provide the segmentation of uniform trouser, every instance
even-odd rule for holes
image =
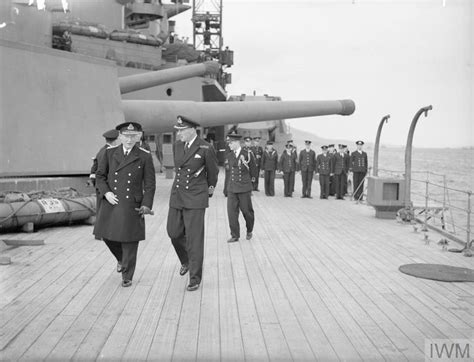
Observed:
[[[302,195],[305,196],[310,197],[311,195],[311,189],[313,177],[313,171],[301,171],[302,181],[303,186],[302,187]]]
[[[336,193],[335,175],[333,176],[329,176],[329,194],[330,196],[334,196]]]
[[[325,175],[319,174],[320,192],[320,197],[325,198],[327,198],[329,195],[329,183],[330,177],[329,175]]]
[[[167,224],[167,231],[180,261],[182,265],[188,265],[189,271],[189,276],[190,284],[195,283],[200,283],[202,278],[202,271],[204,247],[204,223],[205,209],[177,209],[170,207],[169,210]]]
[[[292,193],[294,188],[295,176],[295,172],[293,171],[289,172],[285,172],[283,173],[284,187],[284,195],[287,196],[292,196]]]
[[[344,172],[343,183],[343,192],[342,194],[343,196],[347,194],[348,184],[348,176],[347,171]]]
[[[239,219],[239,210],[241,211],[245,220],[247,233],[251,233],[253,231],[254,223],[254,212],[251,197],[251,192],[236,193],[228,192],[227,207],[228,217],[231,234],[232,237],[236,238],[240,238],[240,227],[238,219]]]
[[[253,184],[253,190],[258,190],[259,183],[260,171],[260,167],[257,167],[257,174],[255,178],[255,181],[251,184]]]
[[[274,196],[275,194],[274,188],[275,176],[275,170],[265,170],[264,176],[265,190],[265,194],[268,196]]]
[[[355,201],[360,199],[363,192],[364,184],[364,178],[366,174],[365,172],[353,172],[353,181],[354,197]]]
[[[109,249],[115,257],[122,265],[122,280],[132,280],[134,273],[136,265],[138,246],[139,242],[119,242],[103,239]]]
[[[226,197],[227,195],[227,186],[230,173],[230,170],[225,169],[225,176],[223,192]]]
[[[340,174],[336,174],[334,175],[335,181],[335,186],[336,198],[343,198],[344,194],[344,180],[345,174],[343,170]]]

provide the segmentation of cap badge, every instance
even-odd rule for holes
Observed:
[[[129,130],[134,130],[134,126],[130,123],[128,127],[126,128]]]

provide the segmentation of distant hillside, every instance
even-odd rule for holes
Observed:
[[[329,139],[320,137],[313,133],[301,130],[297,128],[291,127],[290,132],[292,134],[292,138],[298,149],[304,148],[304,140],[312,140],[312,148],[318,151],[322,145],[335,144],[336,146],[340,143],[348,145],[349,150],[354,150],[356,147],[354,142],[358,140]],[[365,139],[366,144],[365,148],[369,149],[373,147],[372,142],[368,142]]]

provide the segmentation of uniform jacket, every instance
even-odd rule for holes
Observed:
[[[333,158],[329,154],[323,155],[325,154],[319,154],[316,159],[316,168],[317,172],[321,175],[328,175],[331,173],[332,167],[332,162]]]
[[[260,146],[252,146],[251,149],[255,157],[257,166],[259,168],[261,168],[263,154],[264,152],[263,148]]]
[[[208,190],[210,186],[216,187],[218,177],[218,170],[216,154],[212,146],[208,143],[197,136],[186,153],[184,150],[185,143],[180,141],[176,142],[174,146],[174,154],[175,178],[172,186],[169,205],[173,208],[180,209],[203,209],[208,207],[208,203],[209,197]]]
[[[352,152],[350,159],[350,163],[351,169],[354,172],[362,172],[366,173],[368,168],[368,166],[367,153],[363,151],[361,153],[356,150],[356,151]]]
[[[297,168],[296,156],[295,156],[292,151],[289,155],[286,151],[284,151],[281,156],[279,162],[279,170],[280,170],[285,173],[290,172],[295,172]]]
[[[265,170],[266,171],[273,170],[277,170],[278,166],[278,154],[276,150],[272,150],[271,154],[267,151],[264,151],[262,158],[262,164],[261,169]]]
[[[227,192],[238,193],[248,192],[253,190],[252,179],[258,177],[258,170],[255,158],[252,152],[247,149],[241,148],[238,156],[236,158],[235,152],[231,151],[227,156],[230,170],[230,176],[228,183]]]
[[[312,172],[316,170],[316,159],[315,150],[310,150],[308,151],[305,149],[300,152],[299,157],[299,167],[301,171],[308,171]]]
[[[335,153],[333,157],[332,168],[332,173],[338,175],[345,172],[349,169],[349,165],[350,159],[346,156],[345,152],[341,157],[341,155],[339,152]]]
[[[112,205],[106,200],[102,200],[95,225],[94,233],[97,237],[120,242],[133,242],[145,239],[145,222],[135,209],[144,206],[152,208],[155,190],[155,173],[151,153],[135,145],[131,150],[129,155],[125,158],[122,145],[108,148],[105,152],[104,157],[100,158],[96,178],[96,185],[103,199],[109,190],[117,196],[119,201],[118,205]]]

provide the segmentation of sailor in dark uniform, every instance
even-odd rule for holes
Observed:
[[[167,231],[181,264],[180,275],[184,275],[189,271],[189,284],[186,290],[191,291],[198,289],[202,278],[202,271],[204,247],[204,225],[205,211],[209,204],[209,199],[213,194],[218,177],[217,159],[213,147],[197,136],[196,128],[199,124],[183,116],[178,116],[176,127],[178,140],[174,146],[174,154],[175,178],[171,191],[167,224]]]
[[[288,140],[286,145],[290,145],[291,149],[291,154],[294,161],[296,165],[296,169],[297,171],[299,166],[298,163],[298,155],[296,146],[294,144],[293,140]],[[291,184],[291,193],[295,192],[294,191],[294,178],[293,181]]]
[[[364,145],[363,141],[356,141],[357,151],[352,152],[350,160],[350,167],[353,174],[353,186],[354,192],[353,196],[355,200],[361,200],[363,199],[362,195],[364,187],[364,179],[367,173],[368,168],[368,164],[367,153],[362,150],[362,146]]]
[[[267,141],[266,148],[263,154],[262,159],[262,168],[264,171],[264,178],[265,192],[266,196],[274,196],[275,194],[274,184],[275,178],[275,174],[278,167],[278,156],[277,151],[273,149],[273,141]]]
[[[230,139],[229,137],[226,137],[226,142],[224,152],[224,169],[225,175],[223,191],[224,196],[227,197],[227,187],[230,171],[228,164],[228,161],[227,156],[230,151],[229,143]]]
[[[334,154],[332,166],[332,172],[334,175],[335,179],[336,199],[344,200],[344,192],[345,180],[347,176],[346,172],[349,168],[349,158],[347,158],[342,144],[339,144],[338,149],[340,150]]]
[[[344,162],[344,169],[345,173],[344,180],[343,192],[343,196],[347,195],[348,191],[349,178],[351,161],[350,160],[350,154],[347,148],[347,145],[342,145],[345,159]]]
[[[119,143],[120,143],[117,139],[119,135],[119,131],[115,129],[107,131],[102,135],[105,139],[106,143],[98,152],[94,158],[93,156],[93,165],[92,165],[89,178],[92,185],[95,186],[96,192],[96,215],[97,215],[103,196],[100,192],[96,184],[96,173],[98,168],[99,160],[104,156],[105,152],[108,148],[112,147]]]
[[[311,141],[306,139],[305,144],[305,149],[300,152],[298,162],[301,173],[302,179],[302,198],[311,198],[311,189],[313,178],[314,171],[316,170],[316,157],[315,153],[311,148]]]
[[[261,137],[254,137],[253,140],[253,144],[252,148],[251,148],[256,160],[257,168],[257,177],[255,178],[255,182],[253,182],[253,190],[255,191],[259,191],[259,181],[261,166],[263,153],[263,149],[259,144]]]
[[[329,196],[334,196],[336,193],[335,177],[332,173],[329,178]],[[336,153],[335,146],[334,144],[329,144],[328,147],[328,152],[327,154],[332,158],[333,158],[335,153]]]
[[[120,139],[122,145],[108,148],[100,159],[96,176],[96,184],[100,193],[106,201],[102,201],[94,228],[94,233],[97,238],[102,238],[118,262],[117,271],[122,273],[122,286],[127,287],[131,286],[135,268],[139,241],[145,240],[145,225],[144,214],[151,214],[155,190],[155,172],[150,152],[135,145],[139,141],[142,133],[140,124],[132,122],[126,122],[116,127],[120,132]]]
[[[332,167],[332,157],[328,155],[328,147],[325,145],[321,146],[322,153],[317,156],[316,161],[316,171],[319,175],[320,191],[320,199],[327,199],[329,195],[329,179]]]
[[[241,147],[240,142],[241,136],[237,134],[229,135],[231,140],[230,144],[231,151],[228,155],[228,162],[230,169],[230,178],[228,188],[227,208],[229,224],[231,233],[231,237],[227,242],[235,242],[239,240],[240,235],[239,214],[240,209],[246,222],[246,239],[251,240],[254,224],[254,212],[251,197],[253,187],[252,183],[257,175],[257,168],[255,158],[249,148]]]
[[[285,145],[285,150],[282,154],[279,160],[279,170],[283,172],[284,190],[284,197],[292,197],[295,179],[295,175],[297,164],[293,152],[293,147],[289,144]]]

